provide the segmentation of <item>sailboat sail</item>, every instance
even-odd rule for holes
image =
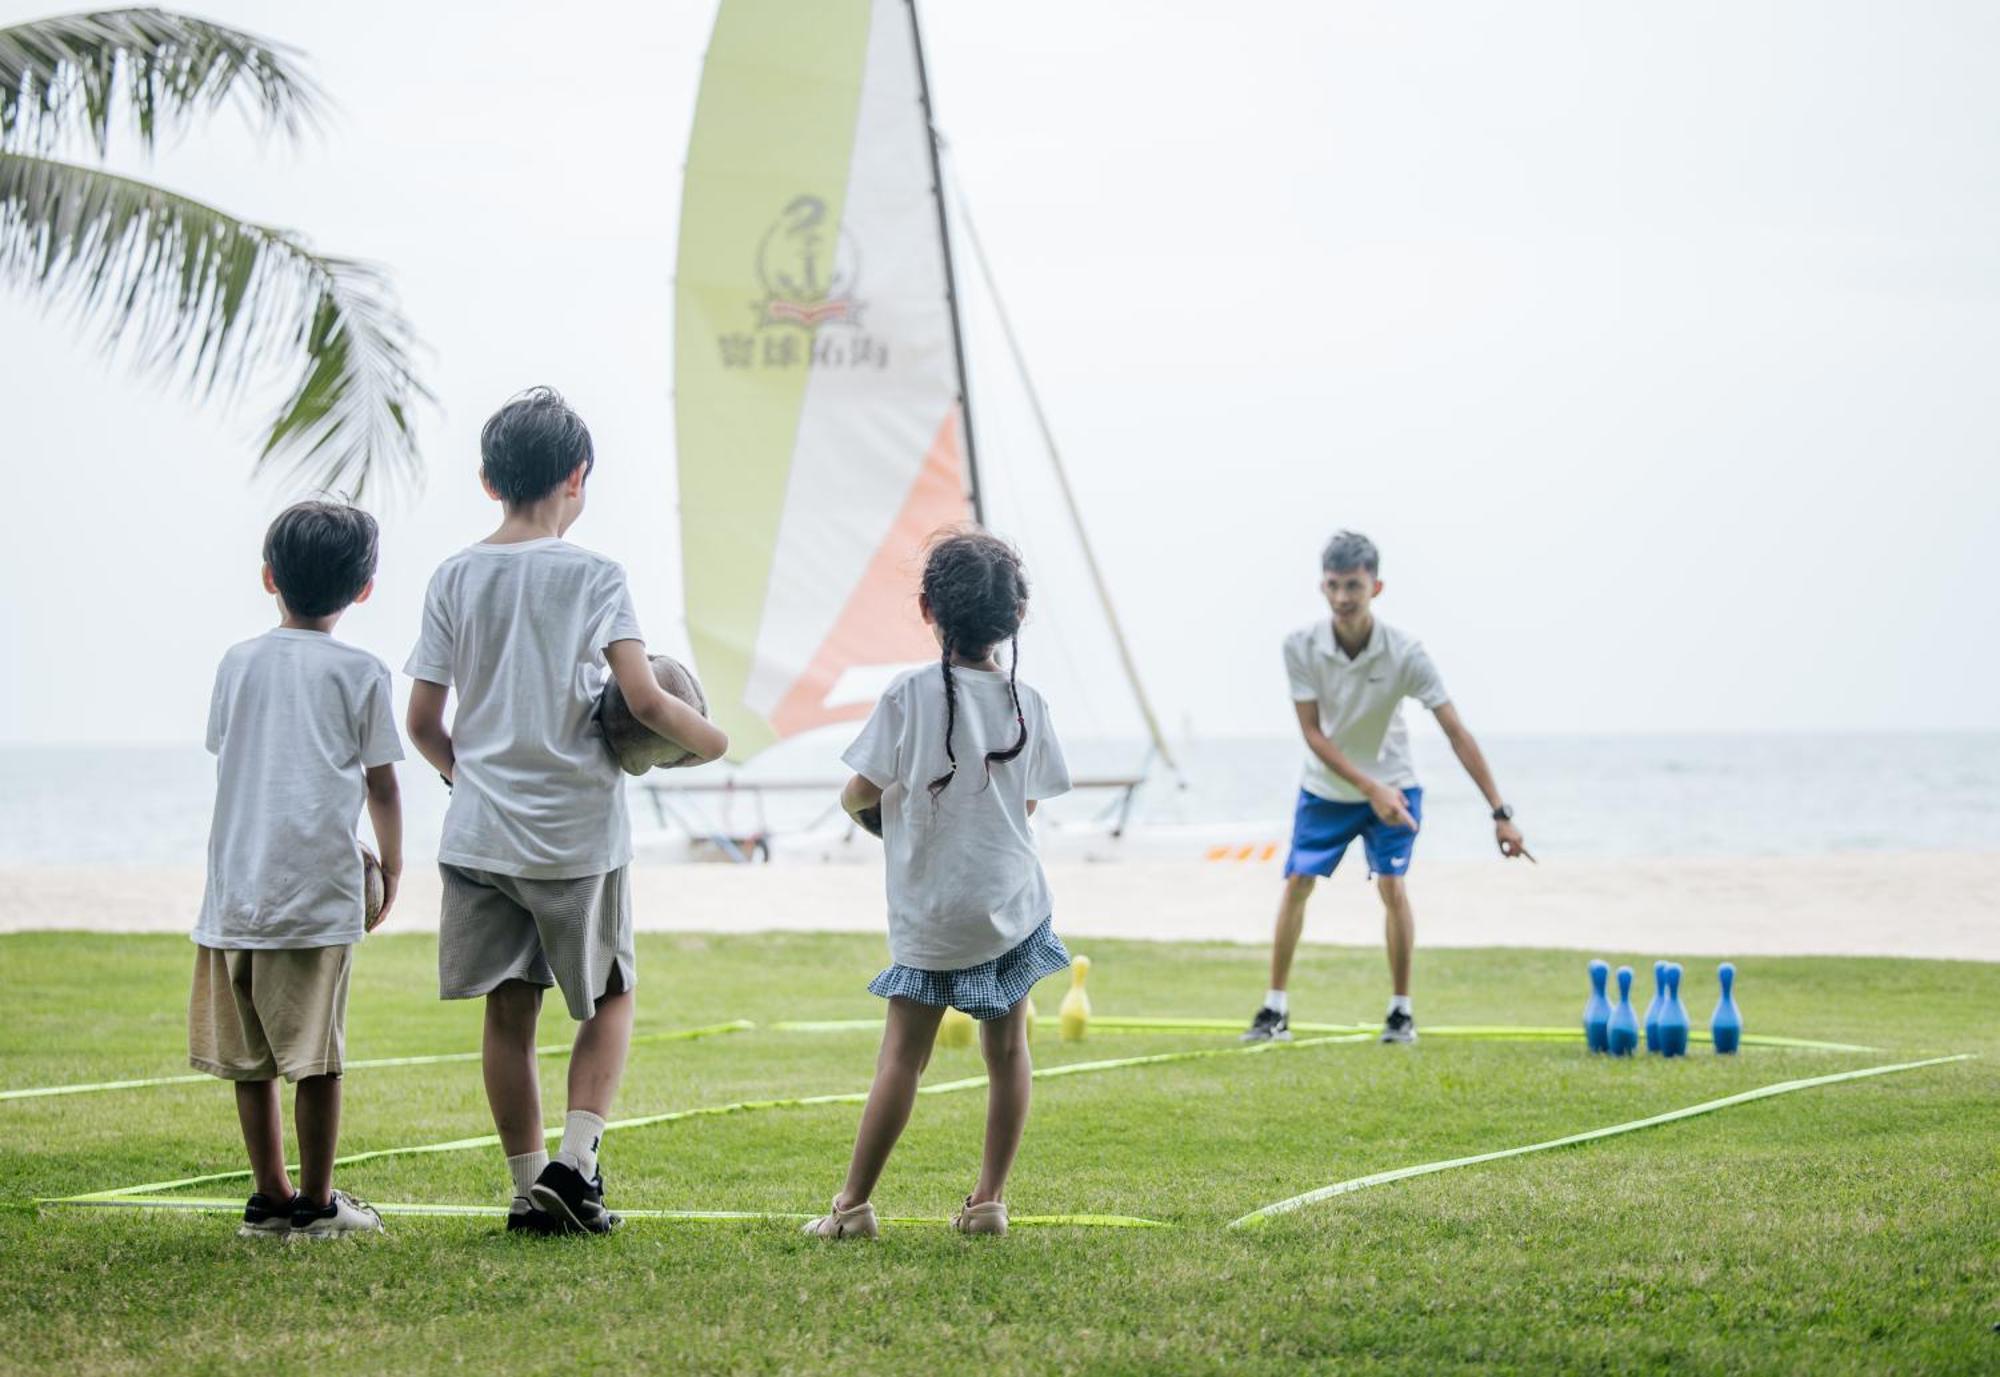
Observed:
[[[737,761],[802,731],[863,717],[896,669],[936,655],[912,598],[923,540],[936,529],[972,515],[958,346],[914,16],[906,0],[723,0],[704,69],[685,175],[676,287],[676,414],[685,594],[690,641],[715,719],[729,732]]]

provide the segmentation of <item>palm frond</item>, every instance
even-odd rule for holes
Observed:
[[[41,157],[0,151],[0,279],[31,291],[99,333],[108,351],[129,354],[142,370],[185,381],[196,393],[235,392],[264,367],[297,368],[296,380],[267,431],[257,471],[284,471],[317,487],[358,497],[372,484],[416,482],[419,471],[411,408],[431,396],[411,372],[412,333],[382,272],[359,262],[316,254],[293,233],[252,223],[140,181]]]
[[[214,111],[234,99],[254,122],[291,136],[316,123],[323,108],[322,92],[297,64],[295,50],[247,32],[157,8],[126,8],[58,16],[0,28],[0,148],[47,153],[66,133],[85,131],[103,154],[121,95],[133,116],[140,139],[148,149],[177,120]]]

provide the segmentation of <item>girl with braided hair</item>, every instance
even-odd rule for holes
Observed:
[[[870,1196],[907,1121],[945,1009],[956,1008],[978,1020],[990,1087],[986,1134],[978,1184],[951,1222],[962,1233],[1005,1234],[1004,1188],[1028,1115],[1031,1081],[1026,1004],[1033,984],[1069,965],[1069,955],[1051,928],[1051,897],[1028,822],[1037,802],[1069,790],[1068,771],[1043,698],[1017,677],[1020,627],[1029,601],[1026,574],[1013,547],[981,529],[950,530],[932,542],[923,572],[918,609],[938,640],[940,661],[894,680],[843,759],[856,772],[841,796],[849,815],[885,842],[891,964],[868,987],[889,1002],[881,1051],[845,1183],[828,1213],[805,1227],[816,1236],[874,1238],[879,1231]],[[996,657],[1003,642],[1009,651],[1005,670]]]

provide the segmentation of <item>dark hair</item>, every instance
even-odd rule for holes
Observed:
[[[504,502],[518,506],[536,502],[552,494],[581,462],[587,477],[594,464],[594,447],[586,425],[553,388],[535,387],[514,397],[491,416],[481,431],[482,475]]]
[[[1366,536],[1349,530],[1336,531],[1325,547],[1321,558],[1324,572],[1342,572],[1363,568],[1372,576],[1379,575],[1379,552],[1373,542]]]
[[[957,764],[952,742],[956,713],[956,694],[952,661],[954,653],[971,658],[987,654],[1003,640],[1010,642],[1009,690],[1017,721],[1018,735],[1010,749],[988,752],[984,759],[989,780],[992,763],[1014,760],[1026,746],[1027,734],[1018,691],[1019,630],[1028,602],[1028,584],[1019,554],[1008,543],[978,528],[961,528],[938,536],[928,552],[921,583],[922,593],[941,631],[941,667],[947,707],[946,753],[952,768],[927,785],[932,801],[954,780]]]
[[[378,556],[378,525],[372,516],[356,507],[333,501],[307,500],[287,508],[270,524],[263,542],[263,558],[289,613],[313,619],[339,612],[351,604],[375,573]]]

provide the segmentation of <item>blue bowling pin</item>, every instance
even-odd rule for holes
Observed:
[[[1665,1003],[1666,971],[1668,963],[1663,960],[1656,960],[1653,966],[1653,972],[1655,988],[1653,997],[1645,1012],[1643,1022],[1645,1047],[1648,1053],[1661,1052],[1660,1035],[1660,1015]]]
[[[1591,1053],[1603,1053],[1609,1050],[1608,1029],[1611,1007],[1606,995],[1606,987],[1609,970],[1608,964],[1599,958],[1589,962],[1588,971],[1592,991],[1583,1012],[1583,1024],[1588,1048]]]
[[[1685,1006],[1680,997],[1682,967],[1677,963],[1668,963],[1665,972],[1667,986],[1660,1017],[1661,1052],[1668,1057],[1680,1057],[1686,1055],[1689,1032],[1689,1021]]]
[[[1620,999],[1613,1008],[1607,1026],[1608,1051],[1614,1056],[1631,1056],[1639,1043],[1639,1025],[1630,997],[1633,974],[1630,966],[1621,966],[1616,973]]]
[[[1733,999],[1733,987],[1735,968],[1732,963],[1725,962],[1717,969],[1721,992],[1710,1026],[1714,1050],[1720,1054],[1734,1054],[1739,1047],[1742,1025],[1739,1011]]]

